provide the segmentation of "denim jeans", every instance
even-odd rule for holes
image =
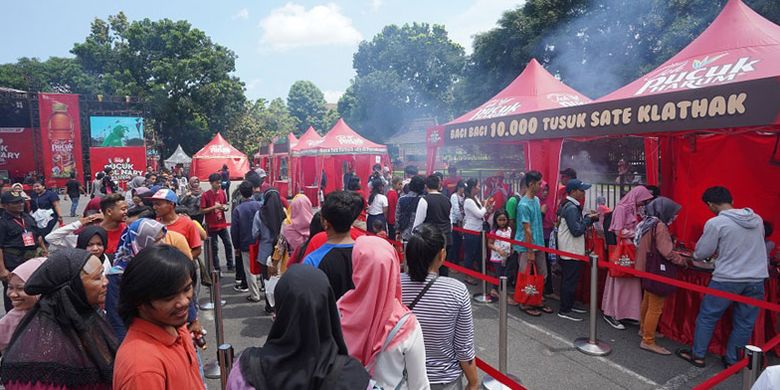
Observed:
[[[216,231],[209,231],[208,236],[212,239],[211,244],[211,248],[213,255],[214,262],[213,266],[219,272],[221,269],[218,253],[219,253],[218,238],[222,240],[224,246],[227,268],[234,268],[233,253],[234,255],[231,238],[227,228]]]
[[[120,343],[124,338],[127,332],[125,325],[118,313],[117,307],[118,305],[120,284],[122,276],[121,274],[112,274],[106,275],[109,283],[108,282],[107,294],[105,300],[105,305],[106,317]]]
[[[70,197],[71,201],[70,216],[72,217],[76,215],[76,213],[79,203],[79,196],[75,196],[77,197]]]
[[[450,248],[447,249],[447,260],[455,264],[461,264],[462,262],[461,250],[463,246],[464,237],[462,233],[453,230],[451,233],[452,236],[450,241],[451,243]]]
[[[476,263],[478,268],[477,269],[481,271],[482,263],[482,241],[480,235],[466,234],[464,236],[464,267],[471,269],[474,269],[474,263]]]
[[[578,285],[581,271],[585,264],[586,263],[575,260],[567,260],[561,259],[559,262],[561,266],[562,276],[560,294],[560,305],[559,312],[564,313],[569,313],[574,305],[574,303],[576,296],[576,289]],[[549,277],[546,279],[549,280],[553,278]]]
[[[737,360],[737,352],[738,348],[744,347],[749,340],[753,330],[755,320],[759,312],[759,308],[747,304],[734,302],[730,300],[709,295],[705,295],[697,317],[692,351],[694,356],[700,358],[705,356],[715,327],[725,311],[733,304],[734,306],[732,323],[733,328],[728,340],[725,359],[727,363],[734,364]],[[764,300],[764,282],[726,282],[711,281],[708,287],[760,300]]]

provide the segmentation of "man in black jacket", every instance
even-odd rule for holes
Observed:
[[[417,206],[414,222],[412,227],[415,228],[424,223],[428,223],[434,225],[445,234],[446,240],[446,247],[450,252],[452,243],[452,227],[450,219],[451,204],[449,199],[445,195],[440,192],[441,180],[439,176],[434,174],[427,177],[426,182],[426,186],[427,194],[420,199]],[[439,274],[443,276],[448,276],[448,267],[440,267]]]

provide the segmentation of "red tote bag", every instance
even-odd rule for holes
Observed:
[[[543,275],[537,273],[535,261],[530,261],[529,259],[525,272],[518,272],[515,292],[514,297],[515,301],[522,305],[531,306],[542,306],[542,295],[545,280]]]
[[[628,240],[624,239],[619,239],[617,246],[610,246],[609,257],[610,263],[623,267],[633,269],[635,268],[636,252],[635,246]],[[614,278],[622,278],[633,277],[633,275],[614,268],[609,268],[609,275]]]
[[[246,261],[249,261],[249,269],[251,274],[256,275],[261,275],[262,271],[260,265],[256,260],[259,250],[259,243],[254,243],[249,245],[249,249],[248,251],[249,255],[249,259],[246,259]]]

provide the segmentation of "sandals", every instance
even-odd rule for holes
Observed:
[[[655,353],[660,355],[667,356],[673,354],[669,350],[656,344],[648,345],[643,342],[641,343],[640,344],[640,348],[649,352]]]
[[[704,358],[695,358],[690,348],[680,348],[675,351],[675,355],[684,360],[688,362],[694,366],[700,368],[704,368],[705,366]]]
[[[531,307],[520,307],[520,310],[526,314],[530,316],[537,317],[541,316],[542,313],[536,309]]]

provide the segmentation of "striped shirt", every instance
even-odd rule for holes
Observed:
[[[475,355],[473,319],[469,292],[463,283],[455,279],[447,277],[439,277],[436,281],[420,300],[413,310],[422,329],[426,353],[426,368],[430,384],[441,384],[451,382],[459,378],[462,372],[459,362],[473,360]],[[408,274],[404,273],[401,277],[403,303],[409,305],[435,274],[429,274],[424,282],[416,282],[411,280]]]

